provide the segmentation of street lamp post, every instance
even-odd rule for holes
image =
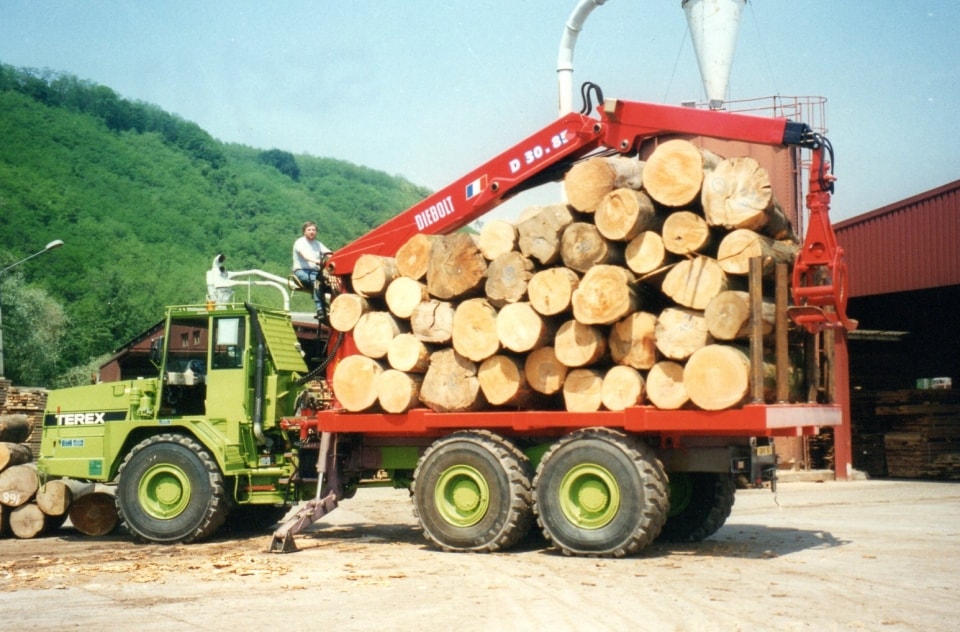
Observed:
[[[2,275],[11,269],[35,257],[62,246],[65,243],[60,239],[49,242],[42,250],[34,253],[1,269],[0,270],[0,279],[2,279]],[[3,331],[2,322],[2,306],[0,306],[0,378],[4,378],[3,345],[3,340],[2,335]]]

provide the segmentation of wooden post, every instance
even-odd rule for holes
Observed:
[[[751,302],[751,335],[750,339],[751,385],[751,398],[756,403],[762,403],[764,398],[763,373],[763,362],[762,281],[762,259],[758,256],[750,259],[749,270],[749,290]]]
[[[787,285],[788,273],[788,266],[784,263],[777,263],[776,268],[775,307],[776,320],[775,329],[775,346],[776,380],[777,387],[776,394],[777,402],[784,403],[788,401],[790,393],[789,376],[788,331],[788,289]]]

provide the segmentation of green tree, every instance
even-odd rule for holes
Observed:
[[[19,385],[46,385],[59,371],[60,352],[68,327],[68,321],[63,306],[41,288],[25,285],[19,275],[7,272],[0,280],[0,306],[2,310],[4,372],[6,378]]]

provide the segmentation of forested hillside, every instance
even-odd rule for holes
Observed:
[[[225,253],[230,270],[261,268],[280,275],[288,274],[291,245],[305,219],[318,221],[322,241],[332,249],[345,244],[426,196],[430,192],[399,178],[334,159],[221,143],[193,124],[152,105],[123,99],[109,88],[61,74],[20,69],[0,64],[0,269],[42,249],[50,241],[61,238],[66,244],[0,276],[5,377],[22,385],[52,385],[87,377],[92,360],[111,352],[162,318],[164,305],[200,302],[205,296],[204,273],[216,253]]]

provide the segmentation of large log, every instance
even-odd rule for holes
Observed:
[[[689,400],[683,380],[683,365],[667,360],[658,362],[648,372],[646,382],[646,397],[655,407],[666,410],[674,410],[682,408]]]
[[[506,349],[518,353],[525,353],[535,348],[548,345],[553,339],[555,332],[555,327],[533,308],[530,303],[521,302],[506,305],[497,313],[496,326],[497,335],[501,345]]]
[[[731,340],[749,337],[751,328],[750,296],[748,292],[729,290],[720,293],[710,301],[703,313],[708,331],[716,340]],[[764,299],[762,303],[762,331],[765,336],[773,330],[776,318],[776,310],[773,302]]]
[[[396,319],[393,314],[385,311],[371,311],[363,314],[359,319],[353,330],[353,339],[358,351],[364,355],[376,359],[385,358],[391,341],[403,331],[402,323]]]
[[[701,216],[689,211],[677,211],[667,216],[663,224],[662,231],[663,245],[667,251],[680,255],[686,255],[706,251],[711,244],[711,233],[706,221]]]
[[[427,343],[447,344],[451,340],[453,328],[454,306],[449,302],[431,299],[423,302],[416,307],[410,317],[411,332],[420,340]]]
[[[557,330],[554,342],[554,353],[557,360],[566,366],[573,368],[594,364],[604,357],[607,350],[607,340],[602,329],[592,325],[585,324],[577,320],[570,320],[563,323]]]
[[[527,382],[524,372],[524,364],[522,360],[516,357],[498,354],[484,360],[478,370],[478,377],[481,389],[488,403],[498,406],[510,406],[524,408],[532,401],[534,393]]]
[[[415,308],[422,302],[430,298],[425,284],[412,278],[400,276],[393,280],[389,285],[385,294],[385,301],[388,309],[394,316],[404,319],[409,319]]]
[[[517,249],[518,235],[516,226],[505,220],[491,220],[483,223],[478,238],[478,248],[485,258],[491,261],[506,253]]]
[[[594,412],[600,409],[602,404],[602,393],[603,375],[600,370],[591,368],[580,368],[569,371],[563,385],[563,396],[565,409],[570,412]]]
[[[28,463],[33,459],[32,451],[28,445],[17,443],[0,442],[0,473],[8,467]]]
[[[638,190],[642,187],[644,163],[635,159],[618,156],[612,157],[596,157],[577,163],[566,172],[563,183],[568,203],[580,212],[592,213],[598,208],[605,196],[616,189],[625,188]]]
[[[333,378],[333,388],[338,400],[345,409],[352,412],[364,411],[372,407],[377,401],[377,380],[384,369],[377,360],[361,355],[351,355],[340,361],[335,368]]]
[[[594,216],[594,223],[602,236],[606,239],[620,241],[630,241],[643,231],[660,230],[663,220],[657,213],[653,201],[643,192],[625,188],[620,188],[613,191],[603,198]]]
[[[694,309],[701,310],[705,309],[710,300],[721,292],[729,289],[729,280],[717,261],[711,258],[703,256],[698,256],[692,259],[686,259],[677,263],[668,271],[661,284],[661,291],[680,305]]]
[[[116,527],[118,520],[118,516],[114,496],[107,491],[97,490],[76,498],[72,503],[68,512],[70,523],[84,535],[99,537],[111,533]]]
[[[460,355],[475,362],[479,362],[495,354],[500,348],[500,342],[497,332],[497,311],[485,298],[475,298],[464,301],[457,306],[454,313],[453,322],[452,345],[454,350]]]
[[[662,269],[669,261],[667,252],[661,235],[653,231],[646,231],[639,234],[628,243],[624,253],[625,263],[630,270],[642,276],[650,274]]]
[[[428,289],[431,295],[442,300],[471,296],[479,293],[486,273],[487,261],[480,252],[473,237],[466,233],[459,232],[437,237],[432,244],[426,277]]]
[[[426,275],[429,265],[430,254],[432,245],[437,236],[418,233],[409,238],[396,253],[396,263],[398,274],[416,280],[422,280]]]
[[[653,314],[639,311],[630,314],[612,326],[608,338],[609,347],[612,360],[617,364],[631,367],[635,369],[649,369],[654,365],[657,359],[657,354],[655,330],[658,318]]]
[[[9,507],[18,507],[31,501],[36,493],[39,486],[39,479],[35,464],[29,463],[9,467],[0,473],[0,503]]]
[[[35,498],[36,504],[43,513],[49,516],[65,516],[74,499],[86,493],[94,491],[94,484],[68,479],[53,479],[47,481],[38,488]]]
[[[491,262],[487,270],[487,278],[485,284],[485,296],[494,306],[501,307],[509,303],[515,303],[523,299],[526,294],[529,281],[534,273],[534,265],[532,261],[517,251],[510,251],[499,256]]]
[[[659,144],[646,161],[642,176],[643,188],[657,202],[670,207],[680,207],[688,205],[700,196],[704,173],[704,153],[689,141],[678,139],[673,139]]]
[[[28,503],[10,511],[8,520],[10,531],[17,537],[23,539],[33,538],[59,528],[66,521],[66,515],[52,516],[43,513],[35,503]]]
[[[713,342],[706,324],[705,318],[702,312],[679,307],[667,307],[658,315],[654,334],[656,346],[663,356],[672,360],[685,360],[696,351]]]
[[[704,347],[693,354],[686,363],[683,374],[683,382],[691,401],[697,406],[706,410],[723,410],[740,404],[748,397],[750,390],[750,355],[742,349],[728,345],[713,344]],[[775,373],[775,368],[771,366],[764,371],[765,377]]]
[[[638,310],[641,305],[641,298],[632,273],[622,266],[598,265],[589,269],[579,283],[572,296],[573,318],[587,325],[601,324],[611,324],[623,318],[628,314]]]
[[[426,344],[411,333],[401,333],[390,341],[387,352],[387,361],[391,368],[400,371],[420,374],[425,373],[429,365],[429,358],[432,351]]]
[[[595,225],[584,222],[575,222],[566,228],[561,238],[561,258],[565,266],[578,272],[584,273],[597,265],[622,263],[624,245],[616,243],[606,239],[600,234]]]
[[[373,297],[382,296],[391,282],[399,276],[395,258],[369,254],[360,255],[355,264],[351,279],[353,289],[363,297]]]
[[[542,266],[552,265],[560,259],[561,238],[566,228],[574,222],[573,214],[566,205],[557,204],[539,208],[537,212],[522,221],[517,225],[518,237],[518,245],[522,254],[527,257],[534,259]]]
[[[601,392],[601,401],[606,409],[617,411],[643,403],[645,382],[641,372],[629,366],[618,365],[610,368],[603,377]]]
[[[420,391],[420,401],[435,412],[461,412],[478,410],[484,407],[486,403],[481,391],[475,363],[457,353],[452,349],[443,349],[432,354],[430,365],[424,377]]]
[[[707,223],[713,226],[719,226],[729,230],[742,229],[760,230],[768,221],[767,209],[771,207],[773,199],[769,175],[753,157],[736,157],[723,160],[705,175],[701,193],[701,203]]]
[[[415,375],[394,369],[387,369],[379,376],[377,382],[377,398],[380,406],[386,413],[403,413],[416,406],[419,402],[419,393],[423,379],[423,375]]]
[[[545,316],[553,316],[570,309],[573,292],[579,286],[579,277],[576,272],[565,267],[553,267],[536,272],[530,280],[527,287],[527,293],[531,306],[539,313]]]
[[[765,277],[772,277],[777,263],[793,264],[800,247],[791,241],[777,241],[771,238],[746,229],[739,229],[731,232],[724,236],[719,245],[717,256],[718,263],[723,270],[729,274],[744,275],[749,274],[749,263],[752,258],[760,257],[762,261],[762,272]]]
[[[557,359],[554,347],[540,347],[527,354],[524,363],[524,374],[530,387],[540,393],[547,395],[555,394],[561,390],[569,368]]]
[[[6,414],[0,416],[0,442],[19,443],[25,442],[30,436],[33,429],[33,425],[28,416],[23,414]]]
[[[371,309],[369,302],[358,294],[344,293],[335,297],[331,303],[329,317],[331,327],[338,331],[345,332],[351,331],[355,326],[362,315]]]

